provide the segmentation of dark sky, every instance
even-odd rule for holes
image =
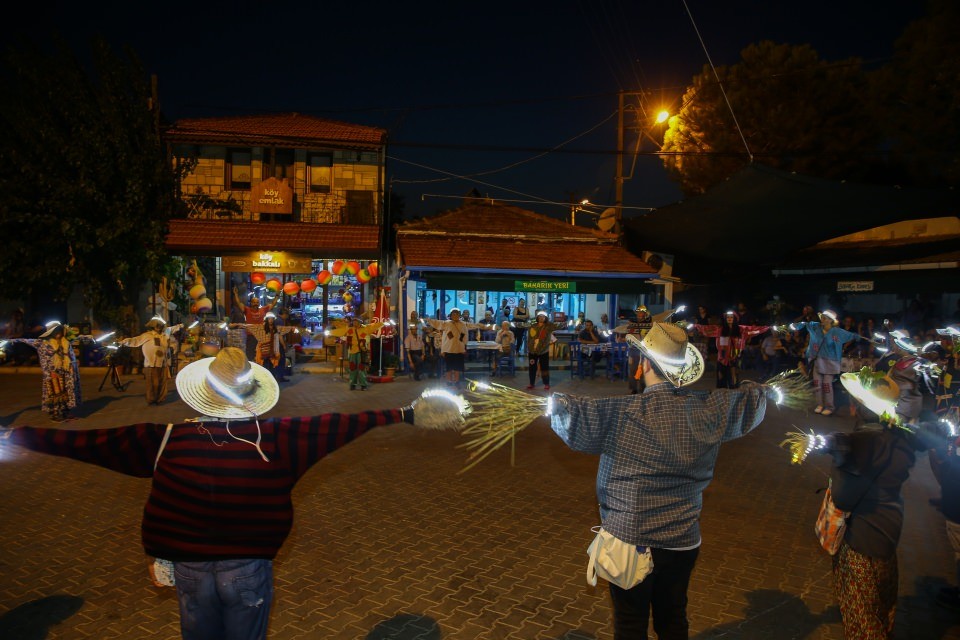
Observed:
[[[37,38],[56,29],[80,50],[97,33],[118,45],[131,44],[149,72],[158,74],[162,110],[168,119],[292,111],[387,128],[390,141],[387,179],[406,198],[408,214],[425,215],[460,204],[455,198],[471,189],[543,213],[565,217],[572,197],[612,206],[614,199],[617,91],[645,91],[644,108],[675,107],[687,84],[707,64],[707,52],[716,65],[735,63],[744,46],[764,39],[793,44],[809,43],[828,61],[855,55],[875,66],[889,57],[904,26],[924,13],[923,0],[883,2],[852,0],[787,2],[775,0],[686,0],[559,0],[552,2],[315,1],[256,3],[247,1],[81,2],[22,3],[0,28],[7,42],[15,33]],[[681,198],[653,156],[641,156],[624,188],[626,207],[659,207]],[[548,152],[564,144],[579,153]],[[629,176],[634,159],[627,155],[623,169]],[[630,133],[625,146],[633,148],[636,134]]]

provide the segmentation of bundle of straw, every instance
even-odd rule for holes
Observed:
[[[550,399],[546,397],[535,396],[500,384],[469,381],[467,391],[474,412],[467,418],[462,433],[472,439],[459,446],[473,451],[468,458],[468,463],[459,473],[467,471],[508,442],[511,442],[511,467],[515,462],[515,436],[537,418],[546,415]]]
[[[791,464],[799,464],[803,463],[809,454],[816,449],[824,446],[826,442],[824,436],[818,435],[811,430],[809,434],[799,430],[786,433],[786,439],[780,443],[780,446],[786,448],[791,452]]]
[[[810,382],[798,368],[782,372],[770,378],[764,383],[776,394],[776,405],[796,409],[807,409],[813,401],[813,389]]]
[[[451,429],[456,430],[463,428],[466,423],[465,416],[470,415],[472,411],[472,407],[462,396],[454,394],[442,389],[427,389],[416,399],[410,404],[414,411],[414,426],[430,429],[439,430]]]

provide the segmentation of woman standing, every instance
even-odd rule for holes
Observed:
[[[739,315],[733,311],[727,311],[721,326],[695,324],[693,328],[706,337],[715,337],[717,352],[717,388],[735,388],[738,384],[738,366],[741,353],[747,340],[768,331],[769,327],[752,325],[739,325]]]
[[[561,326],[547,320],[547,312],[538,310],[536,321],[530,328],[528,332],[529,383],[527,390],[535,387],[538,367],[545,391],[550,389],[549,356],[553,332],[559,330]]]
[[[262,324],[245,324],[241,325],[248,333],[256,338],[257,342],[255,357],[255,362],[271,372],[275,379],[281,383],[289,380],[283,375],[284,365],[281,358],[286,346],[283,335],[294,331],[294,327],[277,325],[275,315],[270,311],[265,316]]]
[[[81,394],[78,364],[73,350],[69,341],[66,337],[66,326],[58,321],[53,321],[46,324],[46,329],[37,339],[21,338],[10,339],[10,342],[26,344],[36,349],[42,372],[42,411],[49,413],[53,421],[60,422],[70,418],[69,410],[81,405]]]
[[[835,410],[833,384],[835,377],[841,373],[842,351],[844,343],[861,338],[857,333],[844,330],[837,326],[837,314],[828,308],[819,314],[820,322],[803,322],[791,324],[790,329],[796,331],[806,330],[809,335],[809,341],[805,355],[812,372],[817,406],[813,412],[827,416],[833,414]]]
[[[530,316],[529,310],[527,306],[525,295],[521,294],[513,313],[513,329],[516,339],[517,353],[520,354],[524,345],[526,335],[529,328]]]

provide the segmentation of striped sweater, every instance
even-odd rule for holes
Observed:
[[[275,418],[261,421],[261,448],[270,462],[264,461],[253,446],[228,435],[225,422],[176,423],[158,462],[157,456],[167,425],[144,423],[114,428],[87,430],[21,427],[13,429],[9,441],[33,450],[87,462],[134,477],[153,478],[142,521],[142,540],[147,555],[179,561],[249,558],[274,558],[291,530],[293,515],[291,492],[297,481],[321,458],[378,425],[402,422],[400,409],[347,414],[334,413],[316,416]],[[229,428],[232,435],[256,443],[258,430],[254,422],[230,422]],[[413,412],[408,410],[405,417],[411,422]]]

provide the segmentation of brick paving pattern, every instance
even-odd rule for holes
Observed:
[[[612,638],[610,603],[604,582],[594,589],[585,583],[586,549],[598,518],[593,485],[598,459],[568,450],[541,420],[518,436],[516,466],[510,467],[508,450],[499,451],[466,474],[458,474],[467,459],[458,434],[426,432],[405,424],[379,428],[321,461],[297,486],[295,527],[275,563],[276,595],[268,637],[278,640],[323,639],[471,640],[476,639],[608,640]],[[0,453],[0,639],[167,639],[180,637],[175,591],[151,586],[139,537],[139,522],[149,483],[81,463],[6,447]],[[829,461],[817,458],[797,468],[777,445],[791,425],[824,429],[852,429],[852,419],[773,410],[755,433],[722,447],[715,479],[705,494],[703,545],[689,593],[692,638],[798,638],[840,640],[842,633],[832,588],[829,557],[818,548],[812,529]],[[932,601],[937,588],[954,580],[954,562],[939,513],[927,500],[939,494],[925,455],[921,455],[906,487],[907,522],[900,545],[900,596],[895,637],[901,639],[960,638],[960,615],[941,608]],[[406,405],[429,383],[404,378],[351,393],[342,377],[328,370],[314,375],[295,373],[271,415],[303,415]],[[193,415],[172,390],[165,405],[147,407],[142,376],[123,376],[133,382],[123,394],[109,386],[97,393],[103,369],[84,372],[82,418],[65,424],[66,429],[114,426],[140,421],[169,422]],[[0,424],[50,425],[39,409],[40,377],[34,370],[0,372]],[[624,394],[625,382],[575,381],[560,370],[551,378],[556,391],[594,395]],[[506,383],[525,387],[525,371]]]

